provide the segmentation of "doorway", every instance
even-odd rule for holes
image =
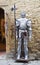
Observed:
[[[4,9],[0,8],[0,53],[2,50],[2,52],[6,51],[6,43],[5,32],[5,14]]]

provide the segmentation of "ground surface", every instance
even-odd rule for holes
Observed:
[[[14,61],[16,60],[10,59],[6,59],[6,54],[0,54],[0,65],[40,65],[40,60],[30,61],[28,63],[24,63],[22,62],[20,63]]]

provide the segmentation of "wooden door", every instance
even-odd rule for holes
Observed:
[[[6,44],[5,33],[5,21],[4,10],[0,8],[0,51],[6,51]]]

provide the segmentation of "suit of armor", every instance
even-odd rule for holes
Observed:
[[[16,28],[17,28],[16,32],[16,36],[18,39],[18,44],[17,55],[17,59],[20,59],[21,49],[21,34],[22,32],[26,32],[27,33],[28,31],[28,37],[26,35],[24,38],[24,49],[25,55],[25,59],[28,59],[28,39],[29,37],[29,41],[31,41],[32,34],[31,21],[30,20],[25,18],[25,13],[22,13],[21,16],[21,18],[16,20]],[[18,28],[19,30],[19,38],[18,35]],[[28,29],[28,30],[27,31],[27,29]]]

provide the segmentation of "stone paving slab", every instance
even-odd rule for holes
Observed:
[[[40,60],[36,61],[30,61],[27,63],[19,63],[14,61],[16,60],[10,59],[8,60],[0,60],[0,65],[40,65]]]
[[[4,60],[2,59],[6,59],[6,54],[2,55],[1,54],[0,59]]]
[[[0,65],[40,65],[40,60],[30,61],[27,63],[20,62],[19,64],[19,62],[15,62],[15,60],[13,59],[6,59],[6,53],[5,55],[1,55],[0,58]]]

